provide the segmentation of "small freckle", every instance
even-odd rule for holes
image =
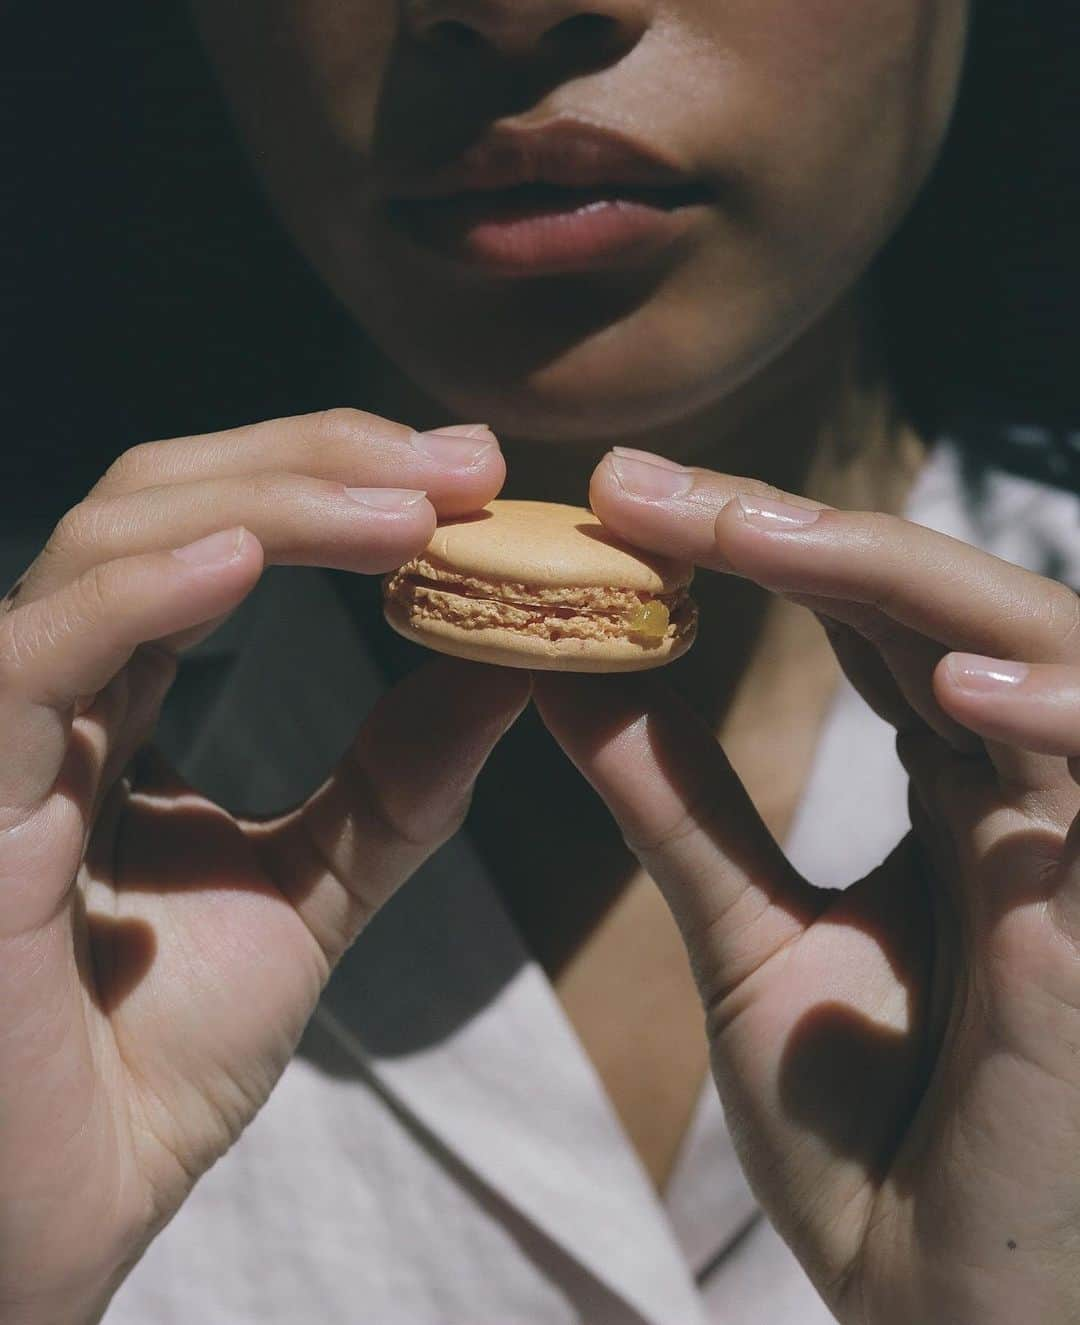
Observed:
[[[1017,1246],[1016,1241],[1010,1238],[1007,1242],[1007,1246],[1009,1250],[1016,1250]]]

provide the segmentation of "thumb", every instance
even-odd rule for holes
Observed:
[[[369,715],[352,746],[326,783],[295,811],[270,821],[244,824],[266,870],[298,910],[332,965],[392,893],[460,827],[468,808],[475,780],[494,746],[528,704],[531,688],[530,673],[443,659],[425,665],[384,696]]]
[[[535,702],[548,729],[611,809],[631,849],[662,890],[680,928],[707,1007],[714,1007],[811,923],[818,909],[818,892],[795,872],[767,829],[712,733],[673,693],[653,679],[640,677],[574,677],[546,674],[536,678]]]

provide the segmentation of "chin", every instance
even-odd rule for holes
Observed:
[[[549,322],[547,353],[534,353],[536,343],[546,335],[525,319],[504,319],[501,338],[461,327],[432,344],[430,324],[419,336],[394,336],[395,343],[382,345],[411,379],[454,417],[483,420],[505,439],[588,444],[614,442],[673,426],[721,402],[770,356],[761,349],[760,337],[728,322],[725,335],[714,308],[673,311],[644,307],[627,317],[581,337],[552,346]]]

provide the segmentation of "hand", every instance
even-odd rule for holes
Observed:
[[[437,516],[476,509],[496,495],[505,473],[491,434],[416,441],[408,428],[353,412],[336,411],[213,436],[141,446],[123,456],[83,503],[65,517],[0,614],[0,1094],[0,1318],[8,1325],[96,1321],[119,1283],[205,1170],[228,1148],[265,1100],[293,1051],[334,963],[373,913],[460,821],[479,766],[528,698],[524,675],[444,661],[422,670],[382,701],[329,781],[293,813],[260,823],[235,819],[188,788],[156,758],[134,788],[124,772],[149,735],[176,668],[176,649],[204,635],[250,593],[266,560],[379,572],[398,566],[426,546]]]
[[[1080,1319],[1080,792],[1080,599],[1069,589],[899,518],[837,511],[745,481],[668,465],[638,476],[609,456],[594,476],[591,502],[605,523],[632,542],[751,580],[807,605],[821,617],[847,674],[873,706],[898,728],[898,749],[910,776],[913,832],[878,870],[843,892],[816,889],[799,877],[769,836],[713,738],[659,685],[639,680],[538,677],[536,698],[549,727],[606,800],[642,862],[663,889],[679,921],[705,1003],[714,1070],[735,1141],[755,1192],[840,1321],[861,1325],[1060,1325]],[[995,681],[987,657],[1030,666],[1023,680]]]

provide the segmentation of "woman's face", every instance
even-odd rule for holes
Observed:
[[[204,34],[271,196],[307,255],[372,338],[418,387],[456,416],[483,419],[507,436],[592,441],[670,424],[718,402],[807,332],[864,271],[920,188],[945,133],[962,63],[969,0],[194,0]]]

